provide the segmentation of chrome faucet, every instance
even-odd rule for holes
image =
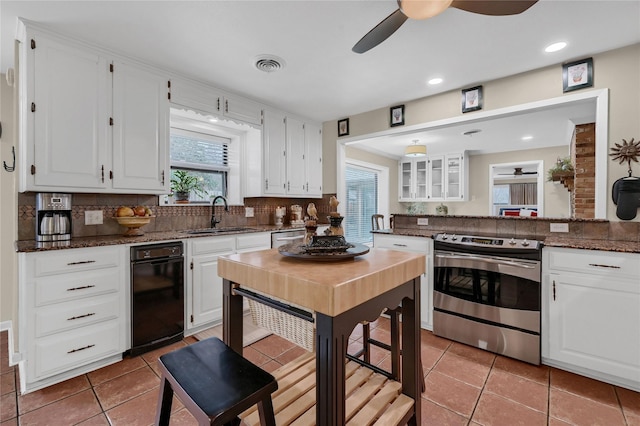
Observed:
[[[216,224],[221,222],[219,221],[221,220],[216,219],[215,214],[215,204],[218,199],[222,199],[224,203],[224,209],[227,213],[229,210],[228,204],[226,199],[224,196],[218,195],[212,200],[211,211],[212,215],[211,216],[211,228],[215,228]]]

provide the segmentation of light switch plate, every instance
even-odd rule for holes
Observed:
[[[254,217],[254,208],[252,207],[245,207],[245,217],[247,218]]]
[[[102,210],[98,210],[96,211],[85,211],[85,225],[98,225],[103,224],[103,212]]]
[[[427,226],[428,224],[428,218],[417,218],[417,225],[422,225]]]
[[[568,233],[569,231],[569,227],[568,223],[550,223],[550,232],[559,232]]]

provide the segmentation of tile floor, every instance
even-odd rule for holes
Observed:
[[[632,391],[545,366],[537,367],[437,337],[423,329],[422,338],[422,357],[427,389],[422,396],[422,425],[565,425],[640,426],[640,393]],[[0,333],[0,425],[151,425],[154,420],[159,384],[156,361],[161,354],[196,341],[191,338],[162,349],[135,357],[27,395],[21,396],[16,392],[17,368],[7,366],[7,332]],[[304,351],[278,336],[270,336],[245,348],[244,356],[270,372],[300,355]],[[180,403],[175,401],[171,425],[192,425],[196,422]],[[389,339],[389,320],[382,318],[371,326],[372,338]],[[385,368],[389,361],[387,352],[373,347],[372,360]],[[357,327],[352,337],[351,350],[357,350],[362,331]]]

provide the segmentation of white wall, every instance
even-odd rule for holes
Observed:
[[[8,326],[11,320],[14,332],[17,330],[17,276],[17,256],[14,243],[17,239],[17,169],[13,173],[6,171],[3,166],[0,170],[0,301],[0,329]],[[14,87],[10,87],[7,83],[5,74],[0,74],[0,121],[2,125],[2,135],[0,139],[0,159],[11,166],[13,162],[11,148],[17,145],[15,119],[16,117]],[[13,336],[17,338],[17,333]]]

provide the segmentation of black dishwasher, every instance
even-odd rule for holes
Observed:
[[[131,328],[132,344],[129,353],[134,356],[171,343],[179,341],[183,338],[184,328],[184,269],[183,246],[182,242],[170,242],[131,247]]]

